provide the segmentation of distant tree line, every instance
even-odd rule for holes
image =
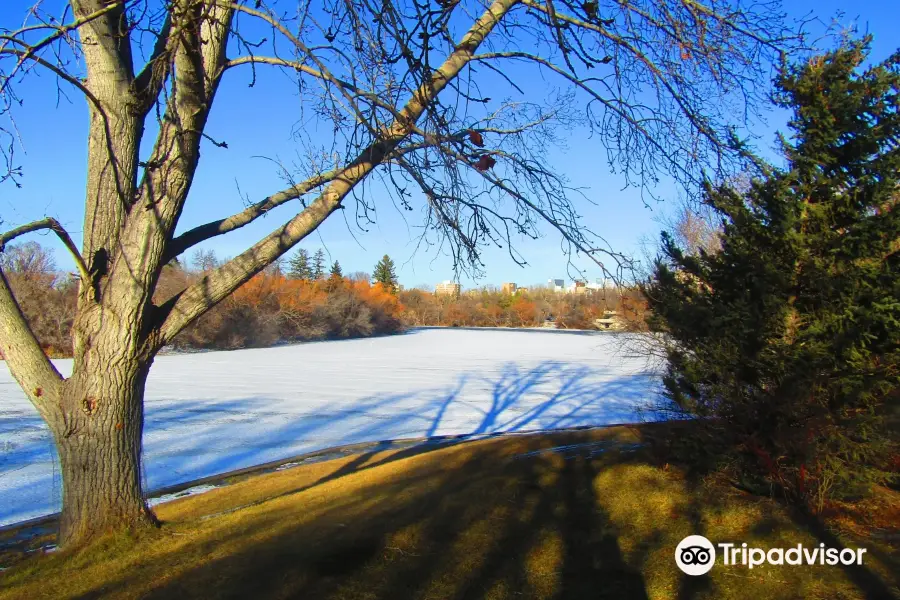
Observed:
[[[585,294],[559,293],[547,287],[534,287],[511,295],[492,287],[464,292],[458,296],[442,296],[416,289],[402,291],[399,295],[403,308],[402,317],[407,326],[494,327],[534,327],[551,324],[558,328],[573,329],[595,329],[595,319],[602,318],[607,310],[615,310],[626,327],[635,329],[643,327],[646,304],[639,290],[633,289],[613,289]]]
[[[281,342],[287,342],[362,337],[398,332],[402,327],[401,317],[402,307],[392,288],[371,282],[368,273],[355,273],[345,277],[338,261],[334,261],[326,273],[325,253],[321,249],[311,256],[306,249],[300,248],[287,262],[287,269],[279,260],[257,275],[191,325],[173,340],[175,348],[231,349],[266,346]],[[160,303],[176,294],[201,277],[204,270],[216,268],[220,263],[211,251],[198,251],[192,259],[193,269],[186,269],[174,262],[164,269],[158,289]]]
[[[561,294],[546,288],[537,288],[511,295],[491,287],[468,291],[458,297],[437,295],[420,289],[400,290],[394,261],[386,254],[374,266],[373,274],[358,271],[345,276],[337,259],[326,269],[325,253],[321,249],[312,254],[302,247],[285,262],[277,261],[180,333],[172,342],[176,349],[230,349],[267,346],[275,343],[359,337],[395,333],[408,326],[509,327],[537,327],[549,322],[560,328],[591,329],[606,310],[614,310],[634,328],[643,323],[646,304],[637,290],[601,292],[589,295]],[[78,283],[76,276],[58,272],[52,253],[35,242],[8,246],[0,256],[4,270],[41,345],[53,356],[71,356],[71,333]],[[213,250],[196,250],[186,265],[174,259],[162,271],[155,301],[161,303],[180,292],[223,263]]]

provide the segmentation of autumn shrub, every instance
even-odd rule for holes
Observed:
[[[399,316],[403,309],[397,298],[379,284],[371,285],[366,281],[356,280],[335,276],[322,280],[289,279],[277,273],[261,273],[253,278],[179,335],[175,342],[177,348],[216,348],[227,349],[268,346],[281,341],[303,341],[360,337],[397,332],[402,326]]]
[[[468,291],[458,297],[436,295],[417,289],[400,291],[399,298],[403,306],[401,316],[404,326],[524,327],[540,326],[547,321],[553,321],[558,328],[583,329],[595,329],[595,319],[602,318],[606,310],[616,310],[626,323],[633,323],[633,330],[644,326],[647,303],[639,289],[630,289],[604,293],[559,293],[548,288],[534,287],[525,292],[510,294],[486,287],[482,289]]]

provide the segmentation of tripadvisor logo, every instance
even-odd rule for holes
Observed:
[[[689,575],[696,576],[702,575],[706,573],[711,569],[715,562],[715,549],[712,543],[708,539],[703,536],[697,535],[692,535],[683,539],[676,548],[675,555],[675,560],[678,567],[685,573]]]
[[[745,566],[750,569],[767,564],[774,565],[854,565],[862,565],[866,549],[834,548],[826,548],[823,542],[816,547],[808,548],[800,544],[790,548],[774,548],[767,550],[761,548],[749,547],[747,543],[719,543],[715,545],[704,536],[692,535],[683,539],[675,549],[675,562],[684,573],[694,576],[703,575],[710,571],[716,562],[716,546],[721,552],[722,564],[726,566]]]

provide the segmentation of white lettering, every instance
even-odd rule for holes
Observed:
[[[764,564],[766,555],[762,549],[758,548],[751,548],[749,551],[749,568],[752,569],[756,566]]]
[[[718,546],[723,550],[724,564],[725,566],[732,564],[729,560],[729,554],[728,550],[734,547],[734,543],[719,543]]]
[[[724,566],[746,565],[748,569],[753,569],[767,564],[780,566],[785,565],[797,566],[802,565],[859,565],[863,565],[863,555],[868,551],[864,548],[828,548],[824,543],[820,543],[816,546],[806,547],[802,544],[786,548],[772,548],[766,549],[748,546],[748,543],[719,542],[713,546],[718,546]]]

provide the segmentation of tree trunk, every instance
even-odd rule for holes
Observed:
[[[61,417],[51,426],[59,455],[63,485],[63,505],[60,523],[60,545],[68,547],[81,545],[107,532],[153,526],[158,522],[143,500],[141,477],[141,456],[144,388],[151,361],[119,357],[114,361],[101,361],[99,356],[93,356],[94,360],[76,361],[76,371],[64,386],[61,401]]]

